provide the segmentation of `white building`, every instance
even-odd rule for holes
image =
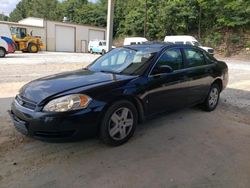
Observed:
[[[82,25],[65,22],[61,22],[46,20],[39,18],[29,17],[21,20],[17,23],[9,22],[4,22],[10,26],[14,25],[27,28],[27,33],[30,33],[32,30],[32,36],[40,36],[43,42],[46,46],[47,51],[70,52],[87,52],[88,42],[96,39],[105,40],[106,32],[106,28],[98,27],[87,25]]]

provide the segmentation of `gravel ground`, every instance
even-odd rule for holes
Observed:
[[[220,103],[216,111],[209,113],[204,112],[197,108],[190,108],[166,115],[162,115],[139,125],[135,135],[127,144],[115,148],[107,147],[94,138],[73,143],[48,143],[28,138],[20,134],[14,129],[6,112],[19,88],[30,80],[43,76],[59,72],[72,70],[81,68],[97,57],[96,55],[64,53],[42,53],[38,54],[13,54],[0,61],[0,86],[1,90],[0,97],[0,187],[82,187],[103,187],[111,188],[123,187],[136,188],[140,187],[199,188],[250,188],[250,121],[249,117],[250,111],[250,61],[244,61],[225,59],[229,66],[230,80],[228,87],[222,94]]]

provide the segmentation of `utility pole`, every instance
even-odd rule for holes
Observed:
[[[145,0],[145,12],[144,25],[144,36],[146,39],[147,31],[147,0]]]
[[[201,38],[201,17],[202,9],[200,4],[199,7],[199,16],[198,29],[198,37],[200,41]]]
[[[108,0],[108,8],[107,23],[107,45],[108,49],[107,49],[108,51],[111,50],[112,46],[113,38],[113,24],[114,10],[115,0]]]

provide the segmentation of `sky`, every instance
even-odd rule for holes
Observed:
[[[16,4],[21,0],[0,0],[0,13],[4,13],[5,15],[9,15],[9,14],[16,6]]]
[[[0,13],[2,13],[8,16],[11,12],[11,11],[15,9],[17,3],[21,1],[22,0],[0,0]],[[88,1],[95,2],[96,2],[96,0],[90,0]]]

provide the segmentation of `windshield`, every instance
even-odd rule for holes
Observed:
[[[155,53],[156,52],[153,52],[148,49],[142,49],[138,50],[130,48],[116,48],[111,51],[98,59],[92,64],[88,67],[89,70],[101,72],[106,72],[117,73],[133,75],[141,74],[145,69],[148,65],[148,61],[151,60]]]
[[[201,44],[199,42],[195,41],[193,41],[194,46],[201,46]]]

